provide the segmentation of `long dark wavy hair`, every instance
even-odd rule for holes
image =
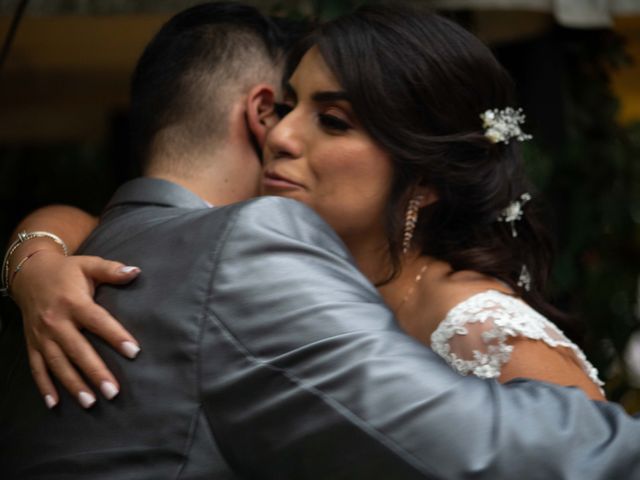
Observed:
[[[540,214],[535,195],[524,174],[519,142],[493,143],[485,136],[480,115],[488,109],[514,107],[514,86],[511,77],[482,42],[454,22],[431,12],[407,6],[364,6],[352,13],[323,24],[294,50],[288,62],[287,79],[309,48],[316,46],[348,96],[354,112],[373,140],[392,157],[394,168],[392,191],[387,213],[387,235],[394,276],[400,266],[404,212],[415,188],[423,184],[436,190],[439,200],[421,210],[414,238],[422,253],[448,262],[454,270],[473,270],[495,278],[507,284],[535,309],[552,319],[563,321],[566,317],[544,300],[543,292],[549,275],[552,256],[552,242]],[[496,221],[501,211],[525,192],[533,193],[533,200],[525,205],[523,218],[516,222],[517,236],[513,236],[509,223]],[[517,284],[524,265],[532,275],[530,291]]]

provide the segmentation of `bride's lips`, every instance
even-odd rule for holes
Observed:
[[[300,189],[305,187],[302,184],[295,181],[273,171],[265,171],[262,180],[263,186],[270,188],[277,189]]]

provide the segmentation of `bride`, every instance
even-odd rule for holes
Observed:
[[[437,15],[418,10],[392,7],[366,7],[323,25],[301,43],[289,58],[284,100],[278,108],[281,120],[270,132],[265,146],[262,194],[286,196],[309,205],[332,226],[350,250],[358,267],[377,287],[404,330],[437,353],[461,374],[506,381],[522,377],[581,388],[590,398],[604,400],[596,370],[555,324],[563,316],[544,300],[543,292],[550,268],[550,246],[533,191],[525,177],[518,144],[530,137],[520,129],[524,116],[514,108],[512,80],[484,44],[457,25]],[[83,261],[95,266],[97,259],[77,257],[72,266],[55,274],[36,261],[19,276],[13,291],[24,312],[31,307],[24,299],[62,297],[57,278],[71,268],[80,269]],[[53,385],[45,375],[36,379],[43,394],[56,395]],[[46,270],[48,292],[39,291],[34,280]],[[36,330],[37,315],[25,315],[25,331]],[[73,314],[58,306],[56,316]],[[120,338],[134,339],[120,330]]]

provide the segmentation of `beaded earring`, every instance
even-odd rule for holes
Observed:
[[[409,251],[417,222],[420,207],[424,199],[424,195],[416,195],[409,201],[405,217],[405,222],[403,236],[403,254],[405,254]]]

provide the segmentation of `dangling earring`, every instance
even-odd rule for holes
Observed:
[[[409,201],[405,217],[405,221],[403,237],[403,254],[405,254],[409,251],[417,222],[420,207],[424,199],[424,195],[416,195]]]

